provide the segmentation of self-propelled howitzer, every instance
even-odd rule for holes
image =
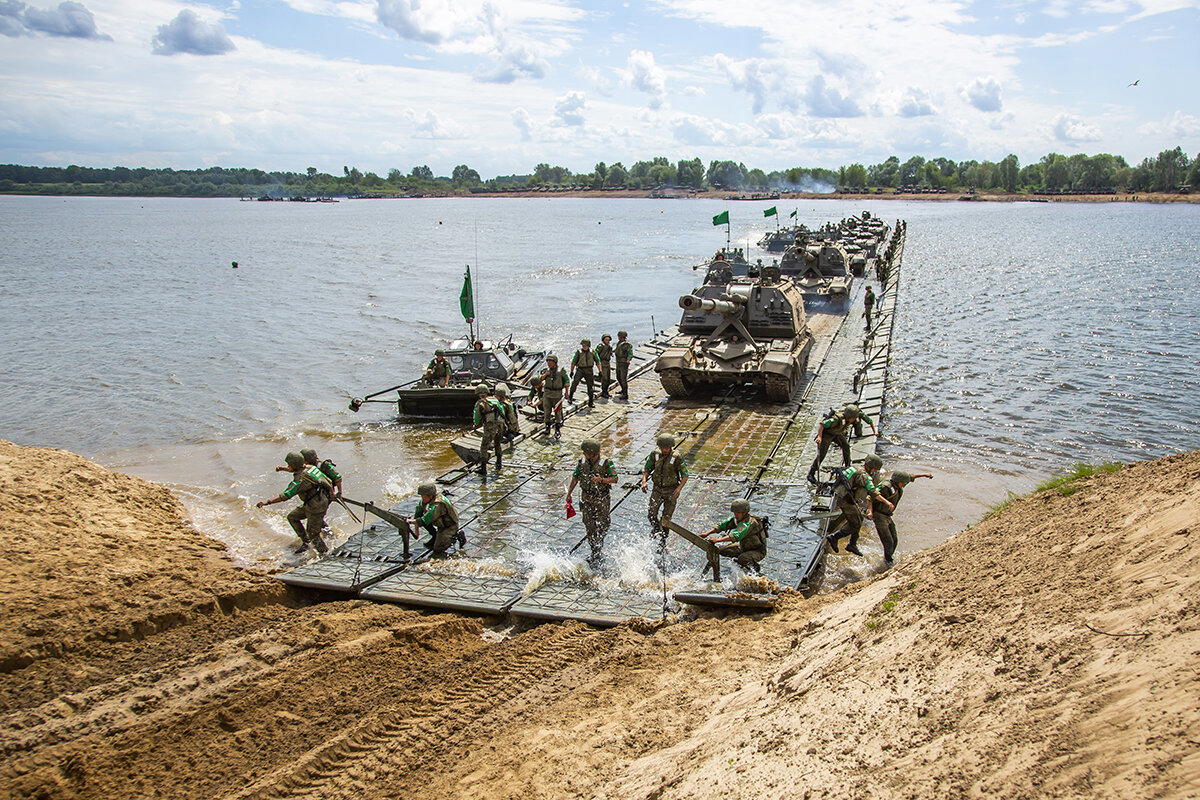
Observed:
[[[777,268],[767,267],[761,279],[735,278],[726,285],[705,284],[678,299],[683,312],[677,333],[655,363],[662,385],[672,398],[689,397],[697,387],[749,383],[763,387],[769,400],[786,403],[804,376],[813,341],[807,322],[801,293],[789,278],[780,277]]]

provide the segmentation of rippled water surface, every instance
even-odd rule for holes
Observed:
[[[413,378],[434,348],[464,331],[456,302],[464,264],[476,266],[480,312],[489,333],[566,350],[580,337],[627,328],[636,340],[676,320],[676,297],[697,279],[690,267],[723,242],[723,229],[710,226],[711,215],[731,206],[735,235],[756,241],[764,228],[760,204],[700,200],[510,199],[347,201],[334,205],[212,200],[0,197],[0,301],[4,312],[0,436],[22,443],[70,448],[118,468],[171,484],[187,501],[198,523],[248,561],[272,562],[290,538],[280,516],[254,511],[252,501],[277,493],[283,481],[271,470],[286,450],[312,445],[346,469],[348,495],[404,494],[426,476],[456,464],[445,425],[390,422],[386,406],[366,406],[357,416],[345,409],[348,398]],[[825,201],[778,204],[813,225],[865,209],[910,222],[884,454],[896,463],[931,469],[942,479],[914,486],[906,547],[928,544],[967,522],[1010,489],[1021,489],[1076,461],[1129,460],[1200,447],[1191,409],[1200,352],[1200,205],[875,202]]]

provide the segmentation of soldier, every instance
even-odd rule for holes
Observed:
[[[318,458],[316,451],[310,448],[301,449],[300,453],[307,465],[315,466],[326,476],[332,485],[332,497],[336,499],[342,497],[342,475],[336,468],[336,464],[329,459],[322,460]]]
[[[818,451],[808,474],[808,482],[818,483],[818,471],[831,443],[837,444],[841,449],[843,457],[843,469],[851,465],[850,447],[846,434],[861,413],[856,405],[847,405],[839,412],[835,412],[824,417],[818,426],[816,438]]]
[[[611,344],[612,337],[608,334],[604,334],[601,338],[601,343],[594,353],[599,366],[600,382],[601,386],[600,397],[605,398],[610,398],[609,389],[612,383],[611,361],[614,350]]]
[[[543,378],[539,375],[533,377],[530,383],[530,389],[527,397],[526,404],[534,407],[535,411],[534,420],[541,420],[541,412],[543,388]]]
[[[557,355],[551,354],[546,357],[547,367],[541,374],[540,378],[542,382],[542,401],[543,419],[545,426],[545,435],[549,437],[552,423],[554,426],[556,436],[561,434],[563,419],[561,403],[564,391],[568,384],[568,378],[565,370],[559,368]]]
[[[735,558],[737,564],[743,569],[750,572],[759,573],[759,563],[766,557],[766,531],[761,519],[749,514],[750,506],[748,499],[737,499],[730,504],[732,516],[702,535],[715,544],[724,544],[718,551],[723,555]],[[723,531],[727,535],[715,536]]]
[[[832,503],[841,514],[830,522],[825,536],[832,552],[838,552],[837,541],[847,535],[851,538],[846,548],[847,552],[861,556],[861,551],[856,547],[865,512],[866,519],[873,520],[873,506],[877,503],[868,501],[872,499],[886,509],[895,509],[891,502],[881,496],[875,482],[883,461],[876,455],[871,454],[864,459],[862,467],[848,467],[839,473]]]
[[[580,342],[580,348],[574,355],[571,362],[571,371],[574,376],[568,394],[568,401],[573,402],[574,395],[578,384],[582,381],[586,383],[588,396],[588,408],[594,407],[594,369],[596,361],[595,353],[590,350],[591,341],[583,338]]]
[[[478,384],[475,390],[477,398],[473,412],[473,424],[476,429],[481,429],[480,463],[477,472],[485,477],[487,472],[487,463],[494,449],[497,473],[502,467],[502,434],[506,425],[504,416],[505,412],[500,402],[490,396],[491,390],[484,384]]]
[[[461,549],[466,543],[465,537],[459,532],[459,517],[457,512],[445,497],[439,495],[435,484],[423,484],[417,488],[420,499],[415,511],[415,515],[410,521],[414,526],[418,537],[422,527],[432,535],[424,544],[431,551],[434,558],[444,558],[449,547],[457,540]]]
[[[617,333],[618,341],[614,351],[616,363],[616,381],[620,388],[620,398],[627,400],[629,396],[628,387],[629,366],[633,356],[633,344],[627,341],[628,332],[621,330]]]
[[[863,427],[864,423],[870,427],[872,436],[878,436],[877,429],[873,421],[869,416],[862,412],[861,408],[856,404],[851,403],[846,405],[845,409],[853,408],[857,414],[851,426],[853,430],[854,438],[858,439],[863,437]]]
[[[612,459],[601,459],[599,442],[593,439],[587,439],[580,444],[583,455],[576,465],[567,492],[567,503],[570,504],[574,489],[578,483],[581,493],[581,512],[591,553],[587,563],[595,570],[602,558],[604,540],[610,526],[610,487],[617,482],[616,470]]]
[[[500,403],[503,411],[504,429],[502,433],[502,440],[509,443],[520,434],[519,417],[517,413],[515,403],[509,400],[507,386],[503,384],[497,384],[494,390],[497,399]]]
[[[296,554],[303,553],[310,545],[322,556],[328,551],[321,534],[325,528],[325,515],[328,509],[333,486],[329,479],[315,466],[307,465],[301,453],[289,452],[286,456],[286,470],[292,473],[293,479],[279,496],[255,504],[259,508],[281,502],[298,496],[302,503],[287,515],[287,520],[301,540],[301,545],[295,549]]]
[[[865,327],[869,330],[871,326],[871,321],[873,309],[876,301],[876,297],[872,287],[868,286],[864,297],[864,305]]]
[[[446,360],[444,351],[440,349],[435,351],[435,357],[429,363],[424,373],[423,379],[429,386],[439,386],[446,387],[449,383],[451,368],[449,362]]]
[[[687,481],[689,474],[686,463],[682,458],[673,454],[673,449],[676,443],[673,436],[663,435],[656,440],[658,450],[651,452],[644,463],[641,482],[641,490],[647,493],[647,482],[652,478],[653,486],[648,507],[648,515],[651,525],[651,533],[659,535],[659,549],[664,549],[667,535],[662,523],[663,518],[670,519],[673,515],[679,495]]]
[[[894,560],[894,555],[898,542],[898,538],[893,517],[894,509],[904,494],[904,487],[916,478],[933,478],[931,473],[910,473],[897,470],[892,473],[888,480],[878,486],[879,495],[890,505],[885,505],[878,501],[873,501],[874,524],[884,550],[885,562],[890,565]]]

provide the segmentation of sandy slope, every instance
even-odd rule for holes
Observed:
[[[796,598],[767,617],[708,617],[658,630],[594,631],[578,624],[544,625],[501,639],[479,620],[354,601],[305,605],[265,580],[234,568],[181,519],[177,504],[159,487],[104,471],[68,453],[0,446],[0,488],[5,488],[4,524],[14,558],[0,573],[5,659],[0,672],[5,712],[0,722],[0,795],[45,798],[394,798],[1107,797],[1200,797],[1200,494],[1200,454],[1141,464],[1089,483],[1072,496],[1037,495],[871,581],[813,601]],[[68,497],[69,511],[53,517],[39,495]],[[118,568],[137,556],[147,564],[126,584]],[[134,625],[151,605],[168,625]],[[74,566],[55,576],[44,550]],[[116,545],[101,559],[93,555],[97,536]],[[79,484],[114,488],[76,497]]]

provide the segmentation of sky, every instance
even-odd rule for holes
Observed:
[[[907,0],[903,3],[880,0],[657,0],[621,3],[585,0],[82,0],[0,0],[0,163],[193,168],[217,165],[339,172],[347,165],[380,173],[426,163],[440,176],[465,163],[487,176],[530,172],[541,161],[588,173],[597,161],[626,163],[653,157],[731,159],[765,170],[878,162],[890,155],[997,160],[1013,152],[1025,163],[1048,153],[1113,152],[1134,161],[1176,145],[1200,154],[1200,0]]]

